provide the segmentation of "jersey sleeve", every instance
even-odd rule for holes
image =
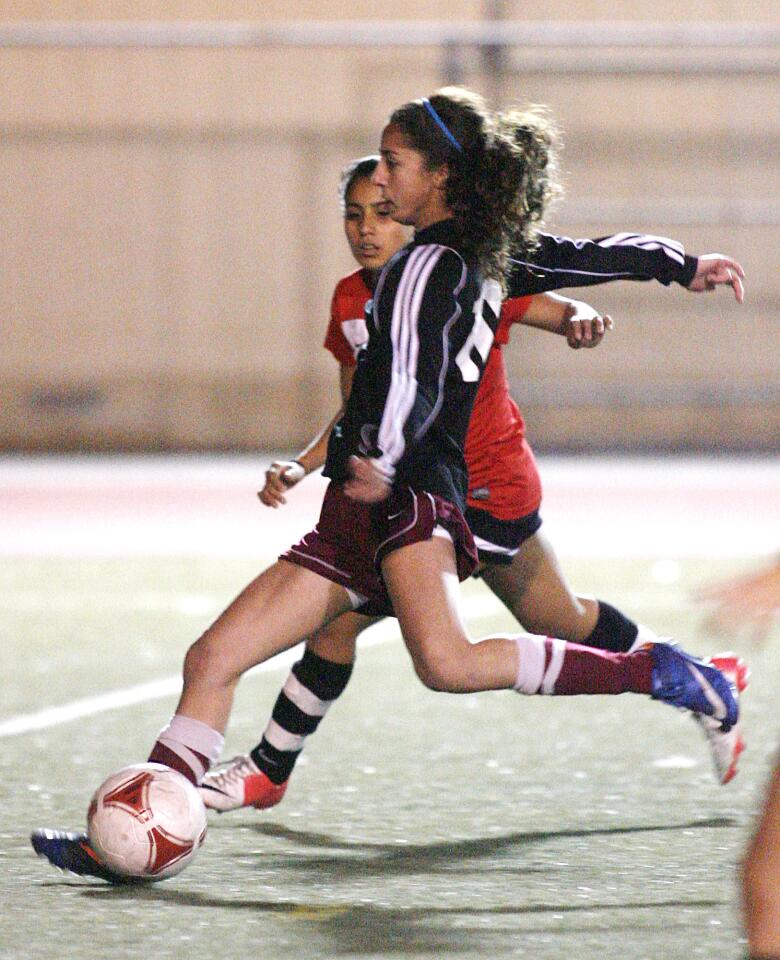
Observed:
[[[679,242],[659,236],[623,232],[594,239],[578,239],[540,234],[538,247],[530,255],[511,259],[508,283],[508,297],[515,297],[569,287],[591,286],[618,280],[650,281],[655,280],[667,286],[674,282],[686,287],[692,282],[698,263],[697,257],[687,255]]]
[[[354,367],[356,363],[353,348],[344,333],[342,323],[346,318],[342,316],[340,292],[338,285],[331,300],[330,319],[323,345],[334,357],[341,366]]]

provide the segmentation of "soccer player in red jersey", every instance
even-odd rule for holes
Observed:
[[[714,663],[698,660],[663,642],[620,654],[531,634],[487,637],[473,643],[465,632],[457,601],[457,583],[477,569],[477,550],[463,515],[469,485],[464,450],[471,411],[498,324],[510,243],[529,250],[548,194],[548,132],[541,115],[491,114],[476,95],[452,88],[396,109],[382,134],[380,160],[373,178],[396,221],[414,229],[414,238],[381,268],[367,316],[368,341],[360,351],[345,411],[330,433],[324,473],[331,478],[317,526],[247,587],[192,647],[185,658],[183,691],[175,713],[154,744],[149,760],[171,766],[198,785],[219,756],[237,682],[246,670],[307,637],[348,611],[396,616],[418,677],[430,688],[453,693],[510,688],[527,695],[642,693],[711,721],[725,739],[738,725],[737,684]],[[33,837],[34,848],[56,865],[96,874],[86,837],[39,831]],[[294,672],[286,687],[317,716],[326,703]],[[538,150],[517,146],[523,124]],[[232,778],[249,782],[241,763],[231,766]]]

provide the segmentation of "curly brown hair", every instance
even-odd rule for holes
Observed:
[[[423,154],[428,169],[436,169],[445,164],[449,167],[444,197],[452,212],[465,254],[472,258],[484,275],[504,283],[510,249],[517,256],[532,249],[548,203],[558,191],[555,151],[557,133],[547,111],[540,107],[492,113],[478,94],[459,87],[448,87],[431,94],[429,103],[454,139],[455,143],[444,133],[422,100],[409,102],[393,112],[388,122],[400,129],[412,148]]]

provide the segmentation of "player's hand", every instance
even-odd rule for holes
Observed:
[[[392,487],[390,480],[378,468],[373,459],[352,456],[349,463],[351,476],[344,486],[345,494],[352,499],[365,503],[377,503],[387,498],[390,494]]]
[[[744,286],[745,272],[741,265],[734,260],[718,253],[699,256],[696,274],[687,289],[693,292],[702,292],[711,291],[720,285],[728,285],[732,287],[737,302],[741,304],[744,299]]]
[[[277,508],[286,503],[285,492],[302,480],[306,474],[304,467],[297,461],[274,461],[265,473],[265,484],[262,490],[258,492],[258,497],[263,504],[273,508]]]
[[[705,627],[712,632],[733,637],[736,633],[745,633],[754,643],[759,645],[765,642],[774,623],[780,620],[780,559],[768,567],[733,579],[729,581],[708,586],[699,590],[695,598],[711,606],[704,622]]]
[[[613,329],[613,322],[610,316],[602,316],[586,303],[578,302],[572,302],[566,309],[566,315],[564,321],[564,334],[571,349],[590,348],[598,346],[607,331]]]

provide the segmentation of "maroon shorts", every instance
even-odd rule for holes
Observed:
[[[392,605],[381,574],[381,560],[393,550],[437,536],[447,536],[454,544],[459,580],[465,580],[474,572],[478,562],[475,544],[461,511],[452,503],[438,496],[404,487],[395,488],[388,499],[377,504],[363,504],[347,497],[340,484],[331,483],[326,490],[318,525],[297,544],[281,555],[281,559],[300,565],[346,588],[351,594],[355,610],[368,615],[393,615]]]

